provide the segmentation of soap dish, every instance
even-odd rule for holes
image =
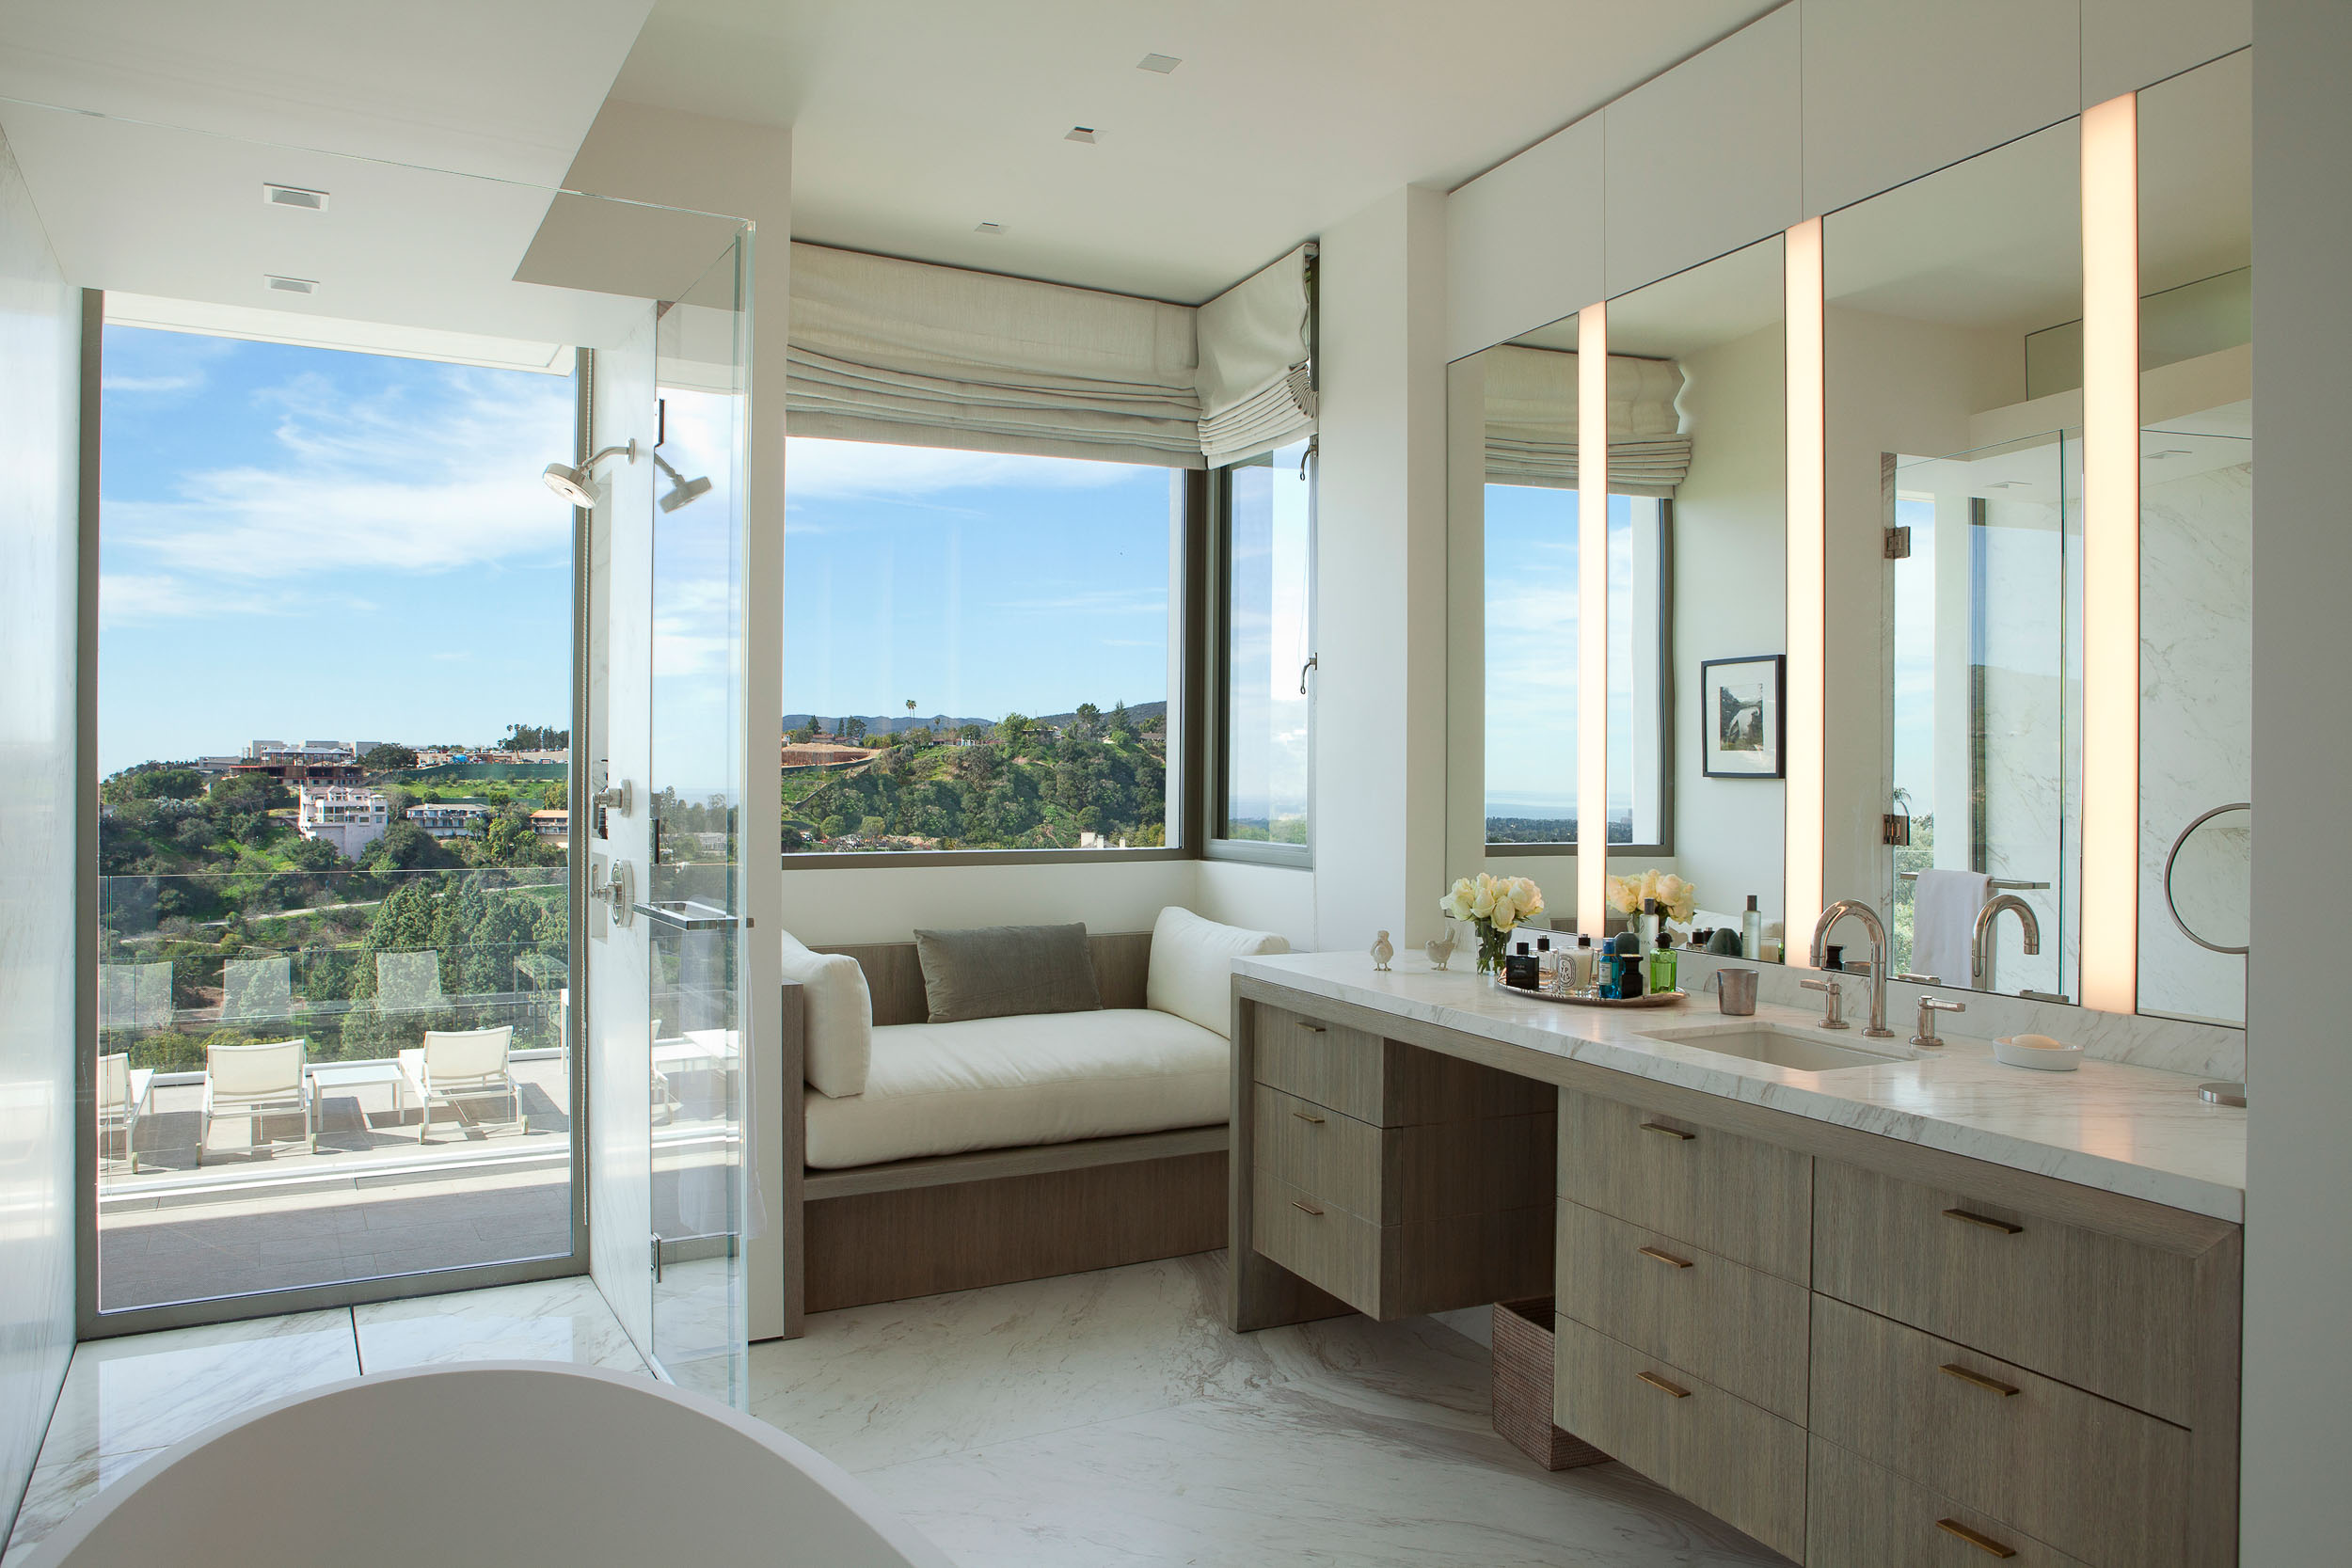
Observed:
[[[2072,1071],[2078,1069],[2083,1049],[2078,1045],[2062,1045],[2053,1041],[2047,1045],[2025,1044],[2024,1039],[2047,1040],[2048,1037],[2004,1037],[1994,1040],[1994,1051],[1996,1061],[2015,1067],[2046,1071]]]

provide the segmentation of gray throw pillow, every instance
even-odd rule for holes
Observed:
[[[942,931],[917,929],[914,933],[931,1023],[986,1018],[1101,1009],[1101,1003],[1084,924],[1056,926],[1007,927]]]

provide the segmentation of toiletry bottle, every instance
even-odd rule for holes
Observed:
[[[1746,907],[1741,922],[1740,956],[1752,960],[1760,960],[1763,956],[1763,925],[1758,908],[1758,896],[1752,894],[1747,896]]]
[[[1535,940],[1536,975],[1535,989],[1548,993],[1556,990],[1557,957],[1552,953],[1549,936],[1540,936]]]
[[[1536,989],[1537,970],[1536,961],[1527,942],[1521,941],[1516,944],[1516,949],[1504,958],[1504,984],[1513,988],[1531,990]]]
[[[1590,934],[1580,934],[1572,957],[1571,990],[1588,994],[1594,991],[1596,986],[1595,964],[1596,957]]]
[[[1594,994],[1600,999],[1613,1000],[1618,996],[1616,974],[1617,960],[1613,939],[1605,938],[1596,947],[1593,961]]]
[[[1648,990],[1654,993],[1671,992],[1678,989],[1678,957],[1675,949],[1673,932],[1666,930],[1660,933],[1658,945],[1649,958]]]
[[[1629,930],[1614,939],[1617,948],[1616,981],[1616,994],[1619,1000],[1634,1000],[1644,995],[1644,949],[1640,932]]]

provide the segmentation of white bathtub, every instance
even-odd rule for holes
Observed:
[[[235,1564],[237,1568],[417,1568],[418,1563],[493,1563],[504,1568],[765,1564],[814,1568],[953,1568],[944,1555],[887,1512],[843,1470],[790,1437],[706,1398],[638,1376],[540,1363],[482,1363],[381,1374],[336,1384],[263,1407],[182,1443],[84,1506],[33,1551],[24,1568]]]

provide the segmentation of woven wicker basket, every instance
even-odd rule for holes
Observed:
[[[1552,1424],[1554,1379],[1553,1300],[1544,1298],[1493,1307],[1492,1345],[1492,1416],[1494,1430],[1549,1471],[1607,1462],[1609,1456]]]

